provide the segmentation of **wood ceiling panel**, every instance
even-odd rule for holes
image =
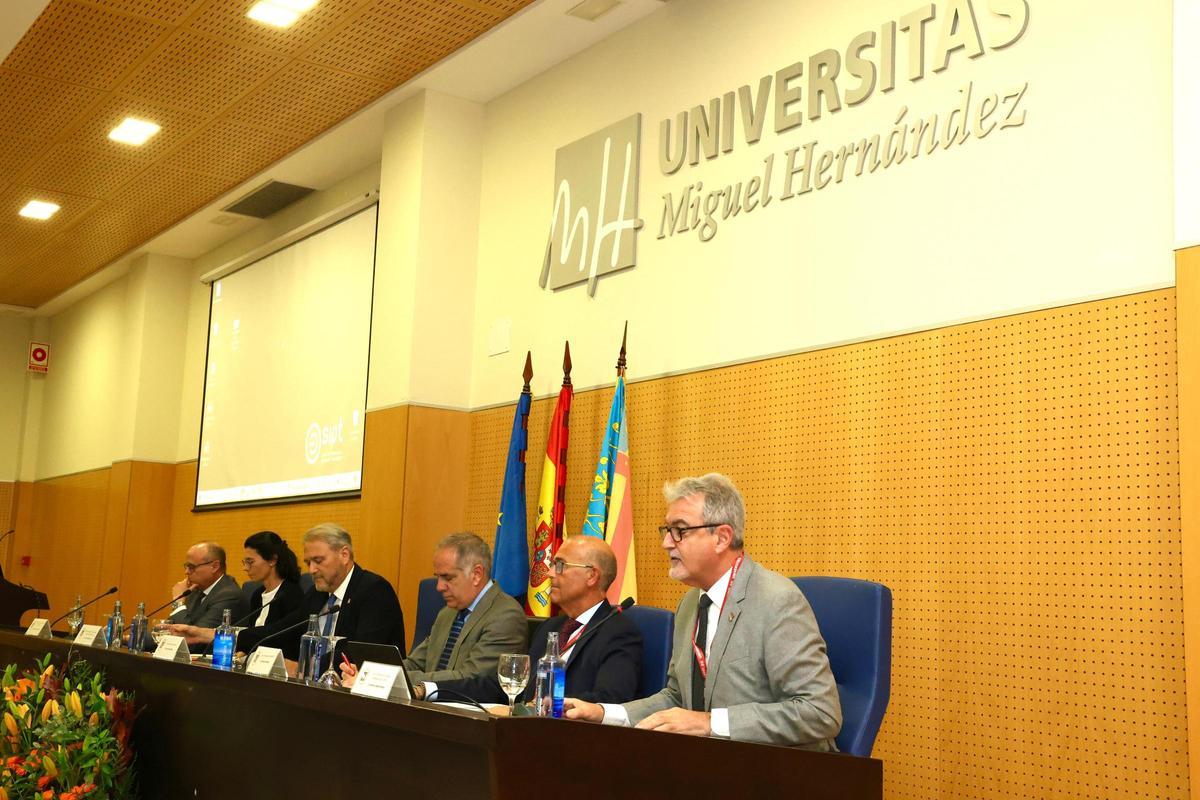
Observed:
[[[48,5],[28,35],[22,38],[5,61],[5,66],[17,71],[38,75],[44,78],[100,89],[111,89],[122,75],[157,42],[168,29],[166,25],[116,14],[68,0]]]
[[[284,56],[256,51],[186,30],[178,30],[171,39],[131,80],[127,88],[128,95],[156,101],[183,111],[211,117],[282,67],[288,61]]]
[[[0,135],[0,186],[5,185],[44,149],[45,145],[37,140],[22,137],[7,135]]]
[[[533,0],[322,0],[291,29],[279,30],[246,19],[252,0],[53,0],[0,68],[0,303],[37,306],[127,253],[393,88],[428,68]],[[107,133],[127,115],[159,123],[161,132],[140,149],[110,141]],[[48,222],[27,221],[15,216],[16,208],[32,197],[59,202],[64,208]]]
[[[238,183],[248,174],[256,173],[298,147],[305,139],[301,136],[251,126],[228,120],[215,124],[180,148],[171,161],[181,168],[193,172],[219,177],[231,183]]]
[[[108,148],[96,150],[58,143],[20,176],[22,181],[41,190],[49,190],[98,198],[108,197],[145,168],[146,163],[124,152],[129,148]]]
[[[306,60],[391,83],[402,82],[441,58],[441,54],[454,51],[495,24],[495,17],[473,9],[469,10],[433,0],[393,0],[379,3],[312,51]]]
[[[70,85],[36,76],[18,73],[0,64],[0,107],[4,108],[0,116],[0,132],[38,139],[53,140],[89,107],[103,96],[103,92],[87,87]]]
[[[180,24],[192,8],[207,4],[208,0],[79,0],[91,6],[121,14],[138,17],[163,23],[172,26]]]
[[[238,104],[229,114],[230,120],[289,135],[310,138],[353,113],[388,90],[386,84],[307,63],[294,63],[276,80],[266,85]]]
[[[297,23],[285,30],[265,25],[247,18],[246,13],[254,0],[213,0],[210,5],[189,24],[190,29],[250,47],[267,49],[290,55],[294,54],[308,47],[338,25],[346,21],[362,6],[371,5],[374,0],[323,0],[303,15]]]
[[[88,120],[63,140],[67,144],[99,151],[119,150],[131,159],[146,163],[159,159],[201,128],[206,120],[204,116],[175,109],[162,103],[123,95],[111,95],[90,115]],[[108,133],[127,117],[153,121],[161,126],[161,130],[144,145],[136,147],[113,142],[108,139]]]
[[[18,263],[53,245],[61,234],[97,205],[98,201],[94,198],[36,189],[22,185],[9,187],[0,192],[0,218],[4,224],[0,234],[0,269],[11,269]],[[53,217],[44,221],[22,218],[17,212],[32,199],[56,203],[62,207]]]

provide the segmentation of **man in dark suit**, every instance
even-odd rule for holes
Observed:
[[[761,566],[743,553],[745,511],[741,495],[727,477],[714,473],[698,478],[687,478],[663,488],[669,507],[660,534],[670,563],[669,576],[694,588],[683,596],[678,608],[667,686],[655,695],[624,704],[597,704],[568,697],[566,717],[655,730],[802,747],[817,750],[833,750],[842,719],[840,701],[823,640],[809,603],[792,581]]]
[[[559,633],[559,649],[566,663],[566,694],[590,702],[622,703],[634,699],[639,685],[643,646],[642,634],[629,618],[616,612],[606,599],[607,590],[616,577],[617,563],[611,548],[603,539],[576,535],[566,540],[558,549],[551,578],[550,600],[564,612],[542,623],[535,632],[530,646],[531,678],[520,698],[522,702],[532,701],[535,689],[533,675],[536,663],[546,652],[548,633]],[[449,693],[463,694],[480,702],[508,702],[493,671],[466,679],[445,681],[416,686],[417,694],[423,697],[426,691],[445,691],[447,699],[454,699]],[[617,617],[605,622],[614,612]]]
[[[314,587],[305,593],[300,619],[314,614],[323,615],[318,621],[318,633],[331,634],[355,641],[394,645],[403,652],[405,636],[403,614],[395,591],[386,579],[356,564],[350,534],[334,523],[323,523],[309,530],[304,537],[303,558],[314,582]],[[297,657],[303,630],[297,629],[281,637],[280,647],[287,658],[293,660]],[[327,614],[335,605],[340,610]]]
[[[171,611],[170,620],[174,625],[171,632],[183,635],[186,627],[215,628],[221,624],[224,610],[231,609],[231,619],[236,620],[248,612],[248,604],[236,581],[226,573],[226,554],[224,548],[212,541],[197,544],[188,549],[184,566],[185,578],[175,584],[171,592],[175,597],[189,588],[192,592]],[[204,642],[196,642],[188,646],[192,652],[204,652],[209,645]]]

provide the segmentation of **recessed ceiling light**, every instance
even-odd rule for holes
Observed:
[[[301,14],[307,11],[317,4],[318,0],[265,0],[275,5],[280,6],[295,12]]]
[[[288,27],[295,23],[303,13],[316,5],[317,0],[261,0],[248,11],[247,15],[250,19],[281,28]]]
[[[619,6],[622,0],[584,0],[566,12],[569,15],[578,17],[587,21],[594,21]]]
[[[44,220],[48,219],[54,215],[60,208],[59,204],[36,200],[30,200],[19,212],[20,216],[33,219]]]
[[[115,128],[108,134],[108,139],[132,145],[141,145],[161,130],[160,126],[155,123],[130,117],[127,117]]]

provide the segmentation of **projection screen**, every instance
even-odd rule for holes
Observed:
[[[360,493],[369,350],[377,206],[372,206],[211,283],[209,334],[195,504],[197,509],[302,498],[351,495]]]

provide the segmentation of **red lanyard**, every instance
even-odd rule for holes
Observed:
[[[576,631],[558,651],[564,656],[576,643],[583,633],[587,625],[581,625]]]
[[[707,661],[704,651],[697,645],[696,638],[699,626],[699,614],[697,614],[696,625],[693,632],[692,641],[693,652],[702,675],[707,679]],[[717,618],[718,626],[731,590],[743,560],[744,555],[739,555],[731,570],[729,579]]]

